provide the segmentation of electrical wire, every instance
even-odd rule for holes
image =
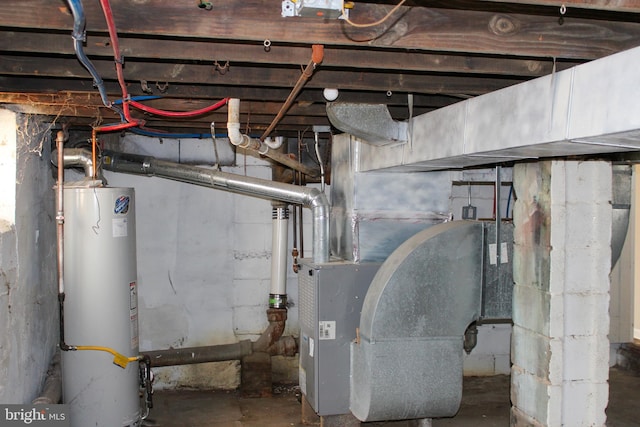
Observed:
[[[342,12],[344,17],[344,21],[350,25],[357,28],[364,28],[371,27],[379,25],[383,23],[401,7],[407,0],[402,0],[382,18],[377,21],[370,23],[362,24],[351,21],[347,16],[345,8],[343,2]]]
[[[514,190],[513,186],[513,182],[510,187],[510,188],[507,201],[506,210],[506,218],[511,218],[513,217],[513,213],[510,217],[509,212],[510,204],[513,194],[513,190]]]

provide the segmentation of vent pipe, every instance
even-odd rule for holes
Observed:
[[[271,270],[271,288],[269,298],[269,307],[276,309],[285,309],[287,305],[286,282],[287,260],[288,226],[289,211],[286,204],[279,202],[272,202],[273,209],[272,220],[273,224],[272,229],[272,247]]]
[[[84,172],[85,177],[91,179],[94,175],[94,167],[92,158],[92,154],[88,149],[72,148],[64,148],[62,157],[63,161],[63,166],[64,168],[76,166],[82,167]],[[58,167],[58,163],[57,150],[52,155],[52,162],[55,167]]]
[[[233,174],[205,168],[185,165],[167,161],[159,160],[153,157],[106,151],[103,155],[103,168],[111,171],[150,176],[155,176],[249,196],[299,205],[309,208],[312,213],[313,258],[314,263],[325,263],[329,261],[329,216],[330,208],[325,194],[315,188],[304,187],[251,177]]]

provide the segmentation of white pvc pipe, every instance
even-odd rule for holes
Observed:
[[[236,98],[230,98],[227,105],[228,109],[228,116],[227,127],[229,140],[233,145],[238,146],[247,147],[250,141],[248,135],[243,135],[240,131],[240,100]]]
[[[272,225],[272,245],[271,278],[270,303],[271,308],[286,308],[281,305],[286,306],[286,284],[288,237],[288,209],[286,205],[279,204],[279,206],[274,206],[273,210]]]

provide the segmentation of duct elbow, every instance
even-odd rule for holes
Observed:
[[[63,148],[63,167],[66,168],[76,166],[82,167],[85,177],[90,178],[94,176],[94,167],[91,152],[85,149],[71,148]],[[54,166],[58,167],[57,153],[52,154],[52,162]]]
[[[329,242],[329,228],[330,206],[325,194],[316,188],[310,188],[307,194],[306,206],[311,209],[312,213],[313,235],[313,261],[317,263],[323,263],[328,262],[330,257]]]

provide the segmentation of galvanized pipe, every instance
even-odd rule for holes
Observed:
[[[175,366],[182,365],[224,361],[235,360],[239,360],[253,353],[252,342],[249,340],[244,340],[237,343],[220,345],[182,348],[142,352],[142,355],[150,358],[151,367]]]
[[[329,261],[329,204],[324,193],[315,188],[305,187],[223,172],[215,170],[175,163],[156,159],[152,157],[106,151],[103,155],[103,167],[108,170],[119,172],[150,176],[156,176],[188,183],[269,200],[275,200],[297,205],[301,205],[310,209],[312,213],[313,259],[314,263],[324,263]]]

